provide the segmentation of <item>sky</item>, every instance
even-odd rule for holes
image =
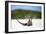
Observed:
[[[11,5],[11,10],[20,9],[28,10],[39,11],[41,12],[41,6],[31,6],[19,5]]]

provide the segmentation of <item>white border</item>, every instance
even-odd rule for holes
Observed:
[[[41,12],[42,10],[42,17],[41,15],[42,19],[42,28],[39,29],[39,30],[43,30],[44,26],[43,27],[44,23],[44,9],[43,11],[44,7],[42,4],[32,4],[20,3],[9,3],[9,8],[8,6],[9,10],[8,12],[9,12],[8,16],[9,15],[8,17],[9,21],[8,20],[9,26],[9,31],[12,31],[11,26],[12,26],[11,23],[11,5],[21,5],[32,6],[41,6],[42,7]],[[38,28],[36,28],[37,30],[38,30]],[[13,29],[13,31],[14,31],[14,30]]]

